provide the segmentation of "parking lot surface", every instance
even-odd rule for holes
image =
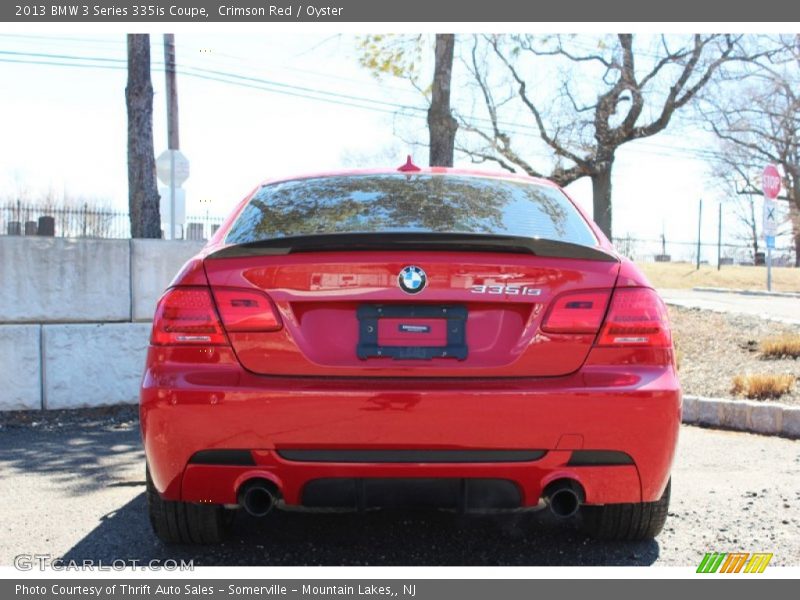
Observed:
[[[683,426],[673,477],[673,501],[665,530],[656,541],[637,543],[608,543],[589,540],[576,531],[574,523],[558,521],[548,511],[499,516],[463,516],[440,512],[378,512],[363,514],[313,514],[276,512],[261,521],[242,515],[236,521],[232,539],[219,547],[165,547],[152,535],[147,519],[144,492],[144,459],[133,408],[111,418],[86,421],[71,416],[65,423],[3,424],[0,428],[0,532],[0,565],[12,565],[19,554],[47,554],[55,558],[109,562],[120,559],[145,563],[153,559],[192,559],[195,565],[659,565],[696,566],[706,551],[773,552],[772,565],[800,566],[800,441]]]
[[[688,289],[659,289],[660,294],[667,304],[733,314],[748,315],[789,324],[800,324],[800,312],[798,308],[800,301],[796,297],[776,296],[766,296],[732,293],[726,293],[694,290]]]

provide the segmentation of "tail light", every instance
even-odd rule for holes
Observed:
[[[618,288],[614,291],[608,314],[597,342],[597,346],[620,346],[662,348],[671,348],[672,343],[666,308],[655,291],[649,288]]]
[[[262,292],[255,290],[232,288],[214,288],[213,292],[225,329],[230,332],[250,332],[273,331],[281,329],[282,325],[280,318],[270,298]]]
[[[227,345],[227,339],[214,306],[209,289],[202,287],[176,287],[167,291],[160,300],[156,310],[150,342],[155,345],[191,344],[206,345]]]
[[[183,345],[187,344],[208,345],[228,345],[226,332],[276,331],[282,327],[280,319],[269,297],[260,291],[254,290],[231,288],[214,289],[213,294],[207,287],[174,287],[167,291],[159,302],[155,315],[151,340],[154,345]]]
[[[569,292],[558,297],[552,302],[550,309],[543,322],[542,330],[551,333],[596,333],[602,324],[610,296],[610,290],[598,290],[594,291]]]

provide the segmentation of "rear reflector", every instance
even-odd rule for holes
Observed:
[[[597,346],[640,346],[664,348],[670,348],[672,343],[666,308],[659,296],[651,288],[617,288],[614,293],[604,326],[597,342]]]
[[[602,323],[610,295],[610,290],[596,290],[592,291],[570,292],[557,297],[552,303],[549,311],[543,322],[542,330],[551,333],[596,333]]]
[[[223,345],[228,343],[216,312],[209,290],[203,287],[176,287],[168,290],[161,298],[156,309],[151,337],[151,343],[155,345]]]
[[[230,332],[250,332],[273,331],[281,329],[282,325],[280,318],[270,298],[262,292],[256,290],[233,288],[213,288],[213,292],[225,329]]]

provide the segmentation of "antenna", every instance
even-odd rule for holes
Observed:
[[[408,155],[406,163],[398,168],[397,170],[401,172],[417,172],[421,171],[420,167],[416,166],[413,162],[411,155]]]

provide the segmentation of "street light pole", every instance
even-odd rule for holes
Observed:
[[[718,250],[717,254],[718,262],[717,260],[718,271],[721,270],[721,250],[722,242],[721,244],[722,234],[722,204],[720,201],[719,205],[718,218]]]
[[[702,207],[703,203],[702,198],[699,201],[698,227],[697,244],[697,248],[696,269],[699,270],[700,268],[701,254],[701,235],[702,213]]]
[[[170,155],[170,238],[174,240],[176,236],[175,181],[175,151],[179,150],[178,108],[177,97],[176,68],[176,58],[174,34],[163,34],[166,87],[168,147]]]

